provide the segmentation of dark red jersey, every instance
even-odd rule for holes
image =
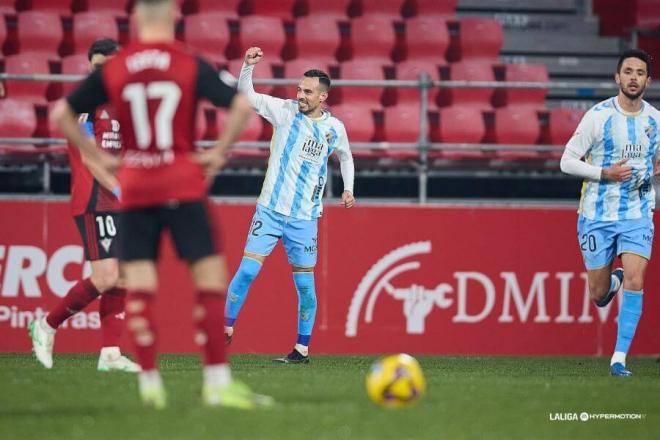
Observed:
[[[221,80],[219,75],[208,63],[196,56],[181,44],[173,43],[138,43],[125,48],[88,77],[67,99],[74,111],[110,103],[120,124],[123,144],[122,161],[118,174],[121,190],[121,207],[128,208],[163,205],[173,201],[187,201],[204,199],[207,189],[202,167],[189,157],[194,150],[196,108],[199,100],[206,98],[217,106],[229,107],[236,90]]]
[[[69,159],[71,171],[71,204],[72,214],[76,216],[88,213],[114,211],[118,209],[118,201],[113,193],[99,183],[92,175],[82,162],[79,150],[74,145],[69,145]],[[90,112],[80,114],[79,121],[82,127],[89,136],[93,136],[100,147],[112,154],[119,154],[121,149],[121,139],[119,122],[113,118],[112,113],[108,107],[100,107]]]

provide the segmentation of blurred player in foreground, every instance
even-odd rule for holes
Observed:
[[[121,354],[119,345],[124,322],[125,289],[119,286],[118,243],[120,232],[117,226],[118,199],[110,182],[97,180],[85,166],[84,158],[76,147],[69,143],[69,153],[71,172],[71,209],[84,245],[85,257],[91,264],[91,276],[74,284],[67,294],[50,312],[46,317],[32,322],[28,328],[36,358],[47,368],[51,368],[55,332],[64,321],[74,314],[82,310],[101,295],[99,313],[101,323],[102,347],[97,367],[99,371],[115,371],[140,372],[140,366]],[[111,109],[105,106],[94,109],[84,109],[79,118],[80,124],[97,145],[114,155],[120,154],[121,144],[119,122],[115,120]],[[93,72],[119,50],[118,43],[111,39],[99,39],[92,44],[88,51],[89,71]]]
[[[590,295],[598,307],[606,307],[623,286],[623,298],[618,318],[617,342],[610,366],[610,375],[622,377],[633,375],[626,367],[626,357],[642,312],[642,307],[645,272],[651,255],[654,231],[653,212],[655,205],[655,193],[652,181],[653,176],[658,174],[658,127],[660,112],[642,99],[646,87],[650,84],[651,62],[649,55],[640,50],[628,50],[619,57],[615,79],[620,89],[618,95],[599,103],[587,112],[566,146],[561,162],[562,172],[585,178],[580,202],[578,224],[578,238],[588,276]],[[622,267],[611,271],[616,256],[621,257]]]
[[[188,262],[196,291],[196,304],[193,314],[196,330],[195,341],[204,351],[203,400],[205,404],[247,409],[272,404],[272,399],[252,393],[247,386],[233,379],[226,356],[222,322],[226,284],[225,260],[215,249],[212,226],[207,205],[207,181],[225,163],[224,153],[240,133],[251,112],[246,98],[222,81],[217,72],[205,61],[174,40],[174,31],[177,12],[174,0],[137,0],[133,15],[138,26],[139,42],[130,45],[89,76],[57,109],[58,120],[62,131],[81,151],[93,167],[121,189],[121,225],[123,237],[120,246],[120,256],[128,293],[126,308],[128,325],[142,370],[138,378],[140,397],[145,404],[159,409],[166,407],[166,393],[156,364],[158,331],[154,317],[154,297],[158,282],[156,263],[162,230],[168,229],[171,234],[179,257]],[[113,157],[101,151],[81,133],[75,121],[75,113],[108,103],[114,106],[125,144],[121,164]],[[227,125],[215,147],[202,153],[194,153],[195,118],[198,101],[205,98],[215,105],[231,108]],[[117,178],[112,173],[119,166]]]
[[[293,278],[298,297],[298,333],[296,343],[291,353],[273,361],[284,363],[309,363],[308,347],[315,320],[317,305],[314,278],[314,269],[317,258],[317,221],[323,209],[321,200],[327,179],[327,160],[334,151],[339,157],[344,188],[342,200],[344,206],[349,209],[356,204],[353,194],[354,165],[345,128],[342,122],[320,107],[327,98],[331,81],[327,74],[319,70],[307,70],[297,87],[297,100],[284,100],[255,92],[252,82],[252,70],[263,57],[263,51],[256,46],[247,50],[238,85],[240,91],[246,94],[253,108],[274,127],[267,172],[248,235],[243,259],[229,286],[225,316],[225,331],[228,342],[233,338],[234,324],[252,283],[258,274],[266,258],[281,238],[293,271]]]

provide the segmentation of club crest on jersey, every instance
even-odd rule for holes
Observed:
[[[644,130],[646,134],[649,139],[653,136],[653,127],[651,126],[646,126]]]
[[[330,131],[328,131],[325,135],[326,140],[328,144],[328,145],[332,145],[332,144],[336,138],[336,136],[334,132]]]

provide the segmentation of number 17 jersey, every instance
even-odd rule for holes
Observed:
[[[207,97],[215,106],[229,107],[236,91],[220,79],[219,75],[207,62],[196,56],[181,44],[172,42],[157,43],[139,43],[130,45],[106,62],[104,66],[91,74],[67,99],[73,110],[77,112],[104,104],[109,102],[114,108],[121,127],[123,146],[122,162],[118,174],[121,190],[121,208],[131,208],[164,205],[171,202],[199,200],[205,197],[207,188],[202,167],[191,159],[190,155],[195,149],[195,123],[198,101]]]

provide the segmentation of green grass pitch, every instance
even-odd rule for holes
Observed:
[[[657,438],[660,432],[660,363],[654,358],[631,358],[628,364],[636,376],[625,379],[607,376],[608,358],[418,357],[427,379],[427,394],[417,407],[400,410],[388,410],[377,407],[368,400],[364,388],[365,375],[374,356],[314,356],[310,365],[279,365],[271,363],[270,356],[238,355],[232,357],[234,374],[259,392],[272,395],[278,402],[275,408],[263,410],[244,411],[202,407],[200,401],[201,374],[199,359],[193,356],[169,355],[161,356],[161,365],[169,399],[168,409],[160,412],[143,408],[138,400],[136,378],[128,373],[96,373],[96,355],[56,355],[54,369],[46,371],[29,354],[0,354],[0,439],[66,439],[70,440],[117,439],[349,439],[564,438],[632,439]],[[641,414],[640,419],[625,420],[551,421],[551,414],[581,414]]]

